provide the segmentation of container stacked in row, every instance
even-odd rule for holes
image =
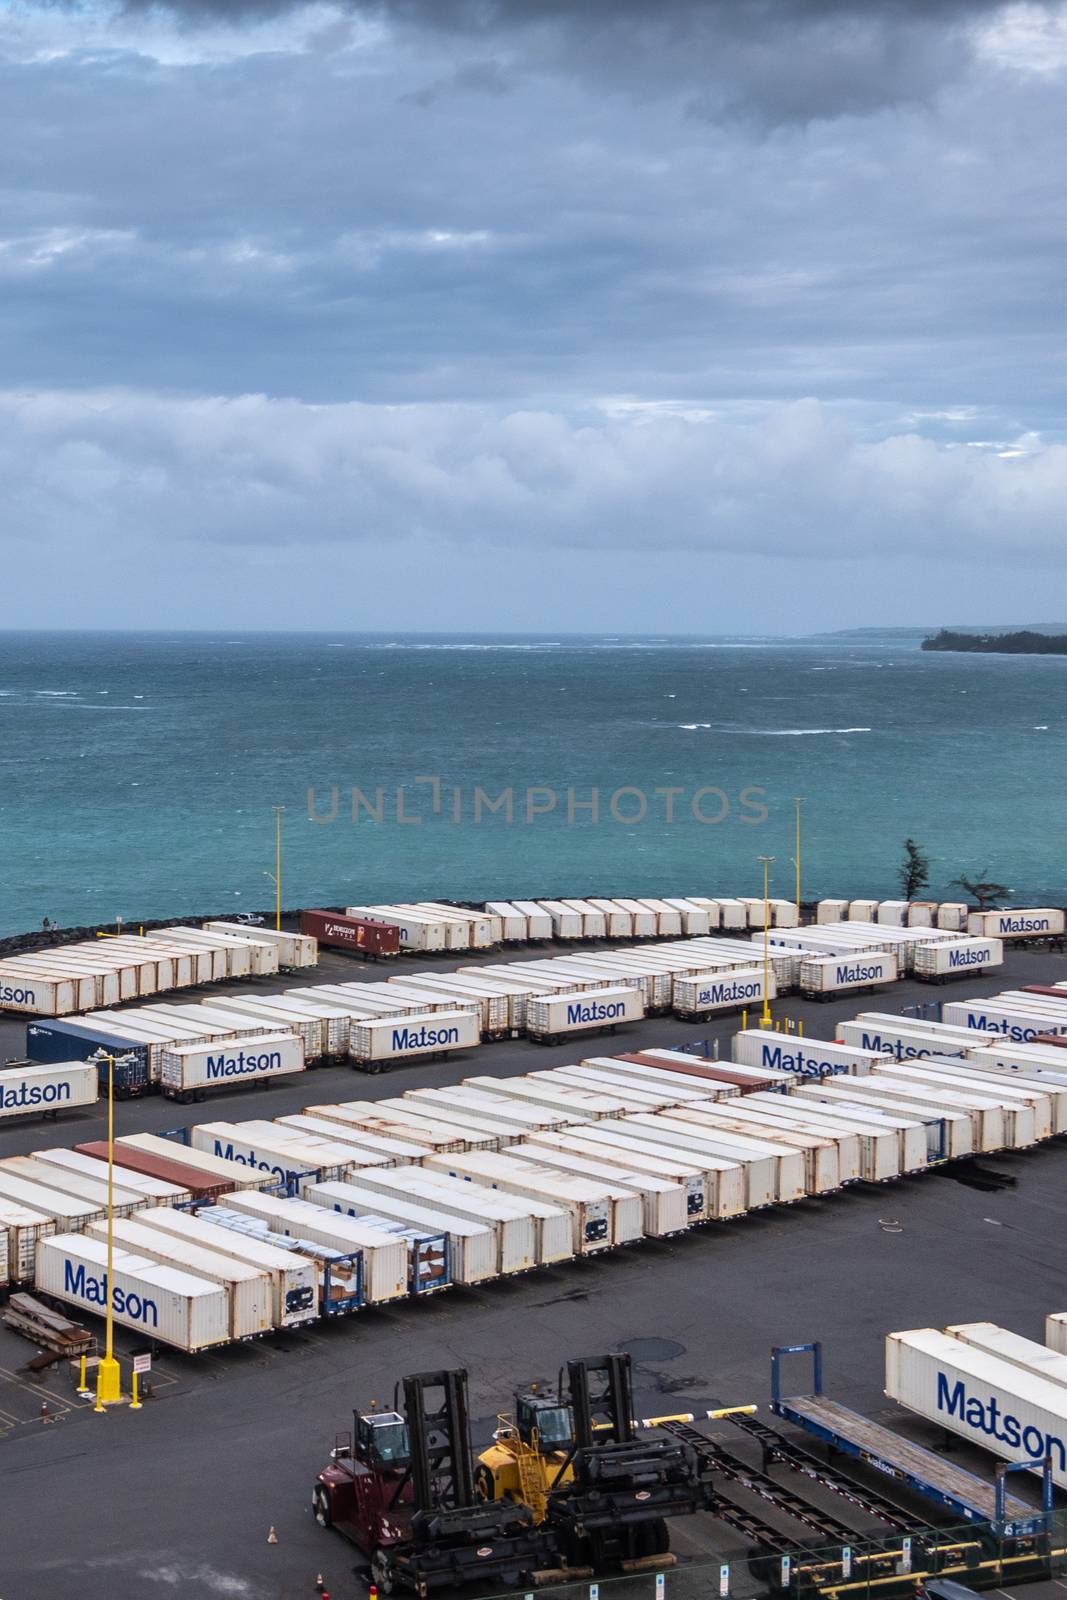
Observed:
[[[1020,940],[1058,938],[1064,934],[1065,912],[1055,908],[1015,908],[978,912],[962,902],[913,901],[862,899],[822,899],[816,906],[816,924],[827,925],[848,921],[881,926],[939,930],[991,938]]]
[[[116,936],[52,947],[45,951],[0,960],[0,1009],[56,1017],[197,984],[277,972],[282,968],[315,966],[317,959],[316,942],[303,936],[215,921],[202,927],[174,927],[140,936]]]

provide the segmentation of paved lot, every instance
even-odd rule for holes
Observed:
[[[767,1400],[770,1345],[824,1339],[828,1390],[846,1403],[900,1423],[881,1393],[881,1340],[888,1329],[990,1318],[1039,1339],[1045,1312],[1067,1306],[1060,1237],[1067,1151],[1059,1144],[988,1163],[1017,1178],[1017,1186],[990,1194],[943,1174],[839,1195],[474,1291],[465,1291],[195,1360],[167,1354],[156,1368],[154,1397],[138,1414],[123,1410],[99,1418],[78,1402],[65,1372],[29,1384],[17,1373],[31,1347],[0,1332],[0,1591],[6,1600],[109,1600],[113,1595],[278,1600],[313,1595],[315,1574],[324,1572],[334,1598],[358,1594],[349,1547],[316,1527],[308,1509],[309,1484],[338,1432],[348,1430],[353,1407],[388,1400],[401,1373],[450,1364],[469,1367],[478,1438],[486,1440],[515,1383],[553,1376],[566,1356],[621,1346],[634,1351],[641,1413]],[[574,1045],[545,1050],[517,1041],[486,1048],[465,1062],[405,1069],[376,1080],[336,1067],[262,1095],[218,1094],[196,1117],[278,1114],[315,1100],[387,1096],[419,1083],[455,1080],[475,1070],[513,1074],[575,1057]],[[99,1136],[99,1114],[47,1125],[24,1123],[0,1133],[1,1154]],[[739,1557],[736,1536],[704,1517],[690,1520],[676,1542],[682,1555]],[[1063,956],[1014,953],[1006,973],[969,993],[1064,975]],[[638,1044],[732,1035],[736,1018],[713,1029],[656,1019],[626,1035]],[[171,1127],[194,1110],[148,1100],[118,1107],[120,1129]],[[823,1036],[858,1004],[806,1005],[786,999],[775,1009]],[[903,985],[878,1005],[895,1010],[947,992]],[[331,956],[317,975],[382,976]],[[0,1055],[21,1053],[21,1027],[0,1023]],[[1062,1589],[1041,1584],[1024,1591],[1034,1600],[1062,1600]],[[937,1443],[935,1434],[903,1419],[913,1436]],[[988,1472],[989,1464],[961,1449],[959,1459]]]

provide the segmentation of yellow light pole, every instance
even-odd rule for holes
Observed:
[[[770,913],[769,898],[769,866],[775,858],[767,856],[757,858],[763,863],[764,875],[764,938],[763,942],[764,956],[763,1006],[759,1024],[761,1028],[771,1028],[773,1020],[770,1009],[769,990],[770,985],[769,936]]]
[[[106,1337],[105,1354],[97,1366],[96,1412],[102,1412],[106,1405],[121,1401],[121,1368],[113,1353],[113,1219],[114,1077],[115,1057],[111,1054],[97,1053],[96,1060],[106,1059],[108,1066],[107,1248],[105,1290],[106,1304]]]

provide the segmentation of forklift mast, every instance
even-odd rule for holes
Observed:
[[[577,1449],[582,1450],[604,1442],[606,1438],[620,1444],[630,1443],[635,1438],[630,1356],[618,1354],[608,1354],[595,1360],[587,1358],[568,1361],[567,1367],[568,1389],[574,1417],[574,1436]]]
[[[410,1436],[414,1504],[417,1511],[436,1512],[466,1508],[475,1504],[473,1460],[470,1438],[466,1372],[461,1370],[441,1370],[409,1375],[403,1379],[403,1409]]]

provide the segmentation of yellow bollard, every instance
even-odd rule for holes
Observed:
[[[138,1397],[138,1375],[135,1370],[132,1375],[132,1396],[130,1405],[130,1409],[139,1409],[143,1407]]]
[[[799,1036],[803,1037],[804,1032],[804,1028],[803,1019],[798,1019],[797,1027]]]
[[[86,1393],[86,1355],[83,1353],[80,1358],[78,1390],[80,1394]]]

